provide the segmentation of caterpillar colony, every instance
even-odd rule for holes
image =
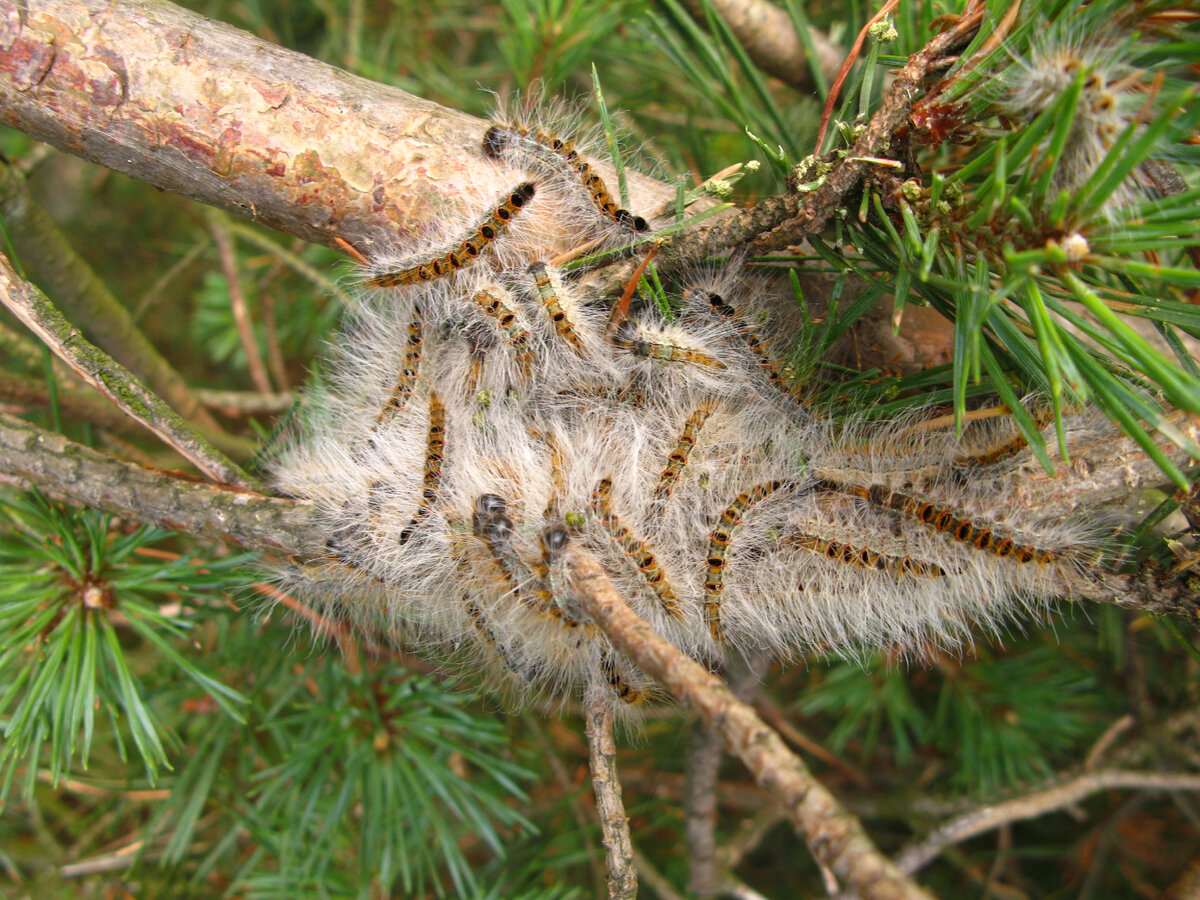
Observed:
[[[1101,547],[1099,527],[1087,509],[1032,512],[1015,498],[1013,474],[1030,455],[1004,424],[978,427],[961,442],[946,429],[913,427],[917,420],[837,428],[807,407],[781,362],[785,329],[778,311],[795,300],[735,264],[691,273],[674,286],[678,309],[670,321],[655,309],[635,309],[624,321],[609,323],[612,300],[597,296],[548,261],[561,237],[615,246],[652,234],[657,223],[620,207],[582,141],[558,135],[526,108],[492,123],[478,149],[488,198],[479,210],[412,247],[373,258],[362,278],[367,290],[333,349],[332,377],[308,396],[308,411],[272,467],[280,491],[315,502],[328,534],[327,559],[280,569],[287,588],[371,631],[430,644],[491,675],[514,696],[570,697],[591,686],[607,692],[618,709],[635,709],[654,695],[654,686],[582,612],[562,562],[570,544],[596,556],[631,606],[685,653],[713,667],[731,653],[765,652],[783,657],[815,649],[952,646],[969,641],[972,623],[993,626],[1045,604],[1049,594],[1085,574]],[[1102,428],[1092,416],[1067,419],[1067,433]]]

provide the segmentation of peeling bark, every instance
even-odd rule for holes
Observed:
[[[268,43],[245,32],[159,0],[0,0],[0,121],[90,161],[313,242],[331,245],[340,237],[364,251],[420,229],[438,209],[472,195],[482,161],[481,142],[488,123]],[[637,206],[655,207],[675,194],[667,185],[630,175]]]

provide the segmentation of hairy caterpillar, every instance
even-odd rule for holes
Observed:
[[[619,206],[602,179],[571,142],[543,129],[516,122],[510,125],[492,125],[483,137],[483,152],[489,157],[509,164],[516,168],[524,168],[551,179],[569,194],[574,193],[585,197],[607,222],[621,231],[644,233],[651,229],[646,219]]]
[[[604,203],[581,203],[561,183],[568,175],[590,190],[571,143],[507,124],[490,129],[488,154],[506,163],[515,146],[546,182],[529,183],[480,216],[470,234],[436,253],[404,255],[405,265],[373,264],[370,294],[338,343],[330,385],[316,392],[300,434],[275,460],[275,482],[288,494],[313,500],[329,533],[330,560],[281,572],[289,586],[387,634],[403,633],[462,656],[516,694],[577,695],[588,687],[607,691],[617,709],[637,709],[653,694],[648,681],[582,613],[561,558],[569,545],[595,555],[631,605],[685,652],[711,665],[746,647],[786,655],[817,648],[953,646],[968,639],[972,622],[993,626],[1090,577],[1087,564],[1103,545],[1093,512],[1065,504],[1031,507],[1000,474],[1031,456],[1023,442],[993,435],[972,450],[943,428],[912,429],[913,421],[836,425],[804,405],[773,349],[781,332],[773,312],[792,301],[789,286],[745,278],[738,258],[717,278],[695,273],[668,287],[683,309],[674,322],[642,309],[607,335],[605,301],[545,262],[556,249],[549,237],[497,255],[482,252],[502,231],[498,210],[513,215],[533,193],[583,240],[623,224]],[[1113,435],[1112,428],[1084,414],[1068,421],[1068,432]],[[475,240],[486,226],[497,236]]]
[[[536,188],[532,182],[522,182],[506,195],[473,226],[465,236],[458,240],[449,248],[396,268],[390,268],[367,279],[368,287],[391,288],[421,284],[451,275],[473,264],[488,247],[505,233],[518,215],[534,197]]]

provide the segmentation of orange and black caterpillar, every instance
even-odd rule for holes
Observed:
[[[721,595],[724,589],[724,571],[727,553],[734,531],[742,522],[747,512],[764,499],[785,486],[779,479],[759,484],[738,496],[720,515],[716,528],[712,531],[706,560],[707,570],[704,585],[705,598],[703,602],[704,620],[713,639],[719,643],[724,641],[724,630],[720,616]]]
[[[879,485],[869,487],[847,486],[830,482],[823,485],[861,498],[877,508],[890,510],[905,518],[918,521],[960,543],[970,544],[980,551],[1002,558],[1010,558],[1021,563],[1048,564],[1072,554],[1070,550],[1065,551],[1038,547],[1032,544],[1021,543],[991,526],[976,523],[945,506]]]
[[[615,224],[634,232],[641,233],[649,231],[649,225],[646,219],[618,206],[602,180],[579,154],[572,143],[541,129],[533,129],[518,125],[492,125],[484,135],[483,151],[489,158],[500,159],[509,151],[532,158],[547,174],[556,175],[564,167],[570,171],[587,192],[592,203],[601,213]]]
[[[423,341],[423,314],[420,306],[415,306],[409,324],[403,365],[387,402],[378,415],[376,421],[376,427],[385,425],[404,409],[415,388],[420,369]]]
[[[466,237],[454,244],[450,249],[438,253],[417,263],[373,276],[366,282],[371,287],[388,288],[421,284],[450,275],[473,264],[487,247],[502,236],[517,215],[534,197],[536,188],[532,182],[524,182],[512,190],[481,220],[473,227]]]
[[[904,576],[943,577],[947,574],[940,565],[908,556],[898,556],[885,554],[870,549],[796,530],[784,538],[785,543],[790,543],[837,562],[890,574],[898,578]]]
[[[594,491],[592,506],[597,515],[599,523],[608,536],[612,544],[635,566],[657,598],[664,611],[678,619],[683,617],[678,597],[667,580],[666,574],[647,544],[632,533],[620,520],[613,509],[611,501],[613,486],[609,479],[603,479]]]
[[[401,533],[398,540],[401,545],[407,543],[424,520],[431,514],[433,506],[437,500],[441,486],[445,449],[446,416],[444,407],[436,393],[431,393],[429,407],[429,425],[427,435],[422,491],[416,514],[410,523]]]

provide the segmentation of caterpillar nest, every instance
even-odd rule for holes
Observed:
[[[641,309],[610,328],[610,304],[548,262],[557,246],[545,223],[567,224],[578,240],[629,241],[654,232],[654,221],[621,207],[580,141],[557,135],[525,112],[491,125],[479,148],[489,201],[417,245],[371,261],[362,279],[367,289],[332,349],[331,379],[309,395],[306,413],[272,466],[279,491],[314,502],[328,537],[324,561],[280,568],[284,587],[372,632],[421,642],[489,675],[515,696],[570,697],[597,686],[624,710],[651,699],[654,686],[584,614],[563,561],[569,547],[594,555],[631,606],[684,652],[710,666],[739,651],[787,656],[816,649],[956,647],[970,640],[971,625],[998,626],[1020,612],[1039,609],[1093,563],[1101,541],[1087,510],[1030,512],[1014,494],[1014,474],[1029,454],[1005,425],[975,430],[962,443],[946,430],[920,428],[917,419],[837,428],[805,406],[780,363],[784,340],[771,285],[747,276],[736,262],[719,271],[691,273],[675,286],[676,315]],[[1106,427],[1080,416],[1067,429],[1091,432]]]

